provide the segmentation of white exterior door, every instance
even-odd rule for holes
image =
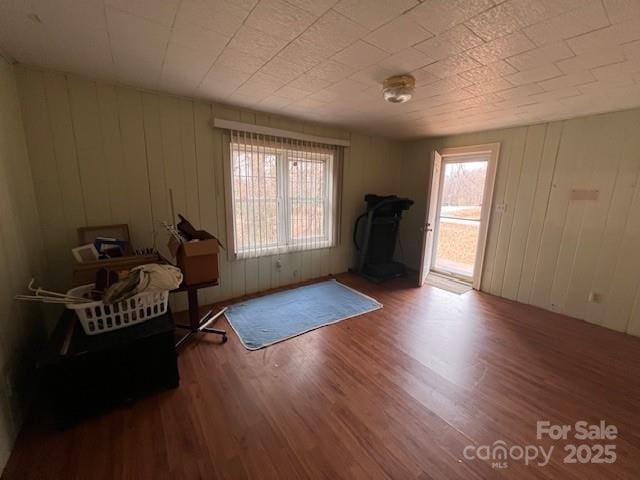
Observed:
[[[439,196],[440,181],[442,165],[442,157],[437,151],[433,151],[431,158],[432,167],[431,172],[431,183],[429,200],[423,226],[421,228],[423,235],[423,239],[420,269],[418,280],[418,286],[422,286],[431,269],[431,263],[433,255],[434,237],[434,228],[437,216],[437,208]]]

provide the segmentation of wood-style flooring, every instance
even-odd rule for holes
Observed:
[[[383,302],[383,309],[305,334],[262,350],[247,352],[231,330],[228,343],[218,346],[214,335],[189,345],[180,355],[181,387],[142,400],[63,432],[56,431],[43,415],[33,414],[20,436],[4,474],[4,479],[162,479],[185,478],[224,479],[470,479],[493,478],[518,479],[640,479],[640,339],[532,307],[476,292],[460,296],[429,286],[417,290],[407,279],[376,285],[345,273],[339,280]],[[564,442],[536,441],[537,420],[572,425],[581,420],[596,423],[602,420],[619,428],[618,438],[611,443],[616,446],[617,461],[612,464],[564,464]],[[524,466],[522,461],[509,461],[507,468],[492,468],[491,462],[464,459],[464,446],[491,444],[500,440],[512,445],[556,446],[549,466]],[[224,319],[217,326],[229,328]]]

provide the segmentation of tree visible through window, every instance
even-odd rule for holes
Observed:
[[[240,134],[232,137],[230,144],[231,167],[232,211],[235,253],[239,257],[253,257],[292,251],[331,247],[334,243],[335,216],[335,150],[326,147],[310,144],[268,140]]]

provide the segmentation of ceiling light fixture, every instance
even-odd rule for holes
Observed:
[[[392,103],[403,103],[411,99],[415,88],[415,78],[410,75],[406,74],[404,75],[399,75],[390,77],[384,80],[383,85],[383,96],[386,101]]]

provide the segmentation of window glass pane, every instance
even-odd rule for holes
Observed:
[[[232,149],[234,208],[234,220],[236,227],[236,244],[239,250],[260,248],[270,245],[276,245],[278,241],[277,228],[277,190],[276,167],[277,157],[275,152],[239,145]]]
[[[480,216],[482,204],[484,187],[484,182],[486,175],[486,161],[471,162],[449,163],[445,163],[443,190],[442,195],[442,208],[441,215],[447,217],[480,220]]]
[[[255,138],[251,141],[247,136],[247,143],[231,141],[231,170],[232,202],[236,253],[241,257],[258,256],[297,250],[329,247],[333,241],[333,227],[330,223],[335,216],[326,210],[332,205],[333,191],[332,172],[334,156],[326,149],[266,141]]]
[[[288,186],[290,211],[289,218],[292,240],[296,241],[312,238],[323,238],[327,236],[325,220],[326,180],[326,172],[327,164],[325,159],[311,160],[294,155],[289,155],[289,179]]]

